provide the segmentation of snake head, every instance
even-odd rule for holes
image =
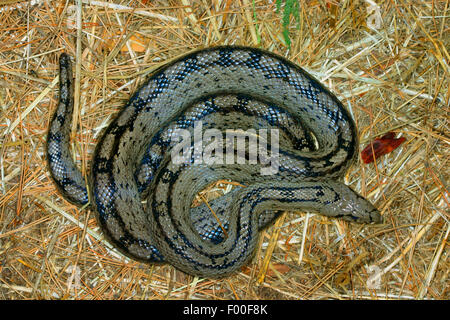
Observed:
[[[338,201],[334,201],[328,209],[333,212],[332,216],[353,222],[364,223],[382,223],[382,217],[378,209],[375,208],[370,202],[347,186],[338,182],[333,182],[333,189],[336,194],[335,198],[339,198]]]

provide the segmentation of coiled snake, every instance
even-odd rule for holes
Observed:
[[[60,101],[50,124],[47,140],[47,156],[50,173],[57,187],[66,199],[77,205],[90,204],[106,237],[127,256],[137,260],[151,263],[166,262],[189,274],[212,278],[227,276],[248,262],[255,250],[259,231],[275,220],[281,210],[313,210],[325,215],[357,222],[381,222],[381,215],[369,202],[339,181],[357,154],[358,141],[354,122],[339,100],[316,80],[300,68],[282,57],[260,49],[235,46],[223,46],[199,50],[176,59],[153,72],[147,81],[131,98],[107,128],[97,145],[93,155],[87,189],[85,182],[70,153],[69,140],[73,110],[71,65],[69,57],[65,53],[60,56]],[[257,163],[226,163],[218,160],[212,163],[197,161],[200,154],[194,144],[186,144],[190,152],[184,162],[171,161],[179,128],[195,135],[196,125],[201,122],[202,130],[212,129],[223,133],[230,129],[240,129],[247,133],[254,129],[277,129],[280,146],[271,152],[278,170],[272,174],[261,174],[261,169],[268,166],[259,155]],[[218,179],[229,179],[245,185],[210,203],[221,223],[219,223],[206,205],[191,209],[192,201],[197,193]],[[249,160],[253,154],[246,150],[240,160]],[[206,149],[204,140],[200,147]],[[235,147],[233,156],[238,152]]]

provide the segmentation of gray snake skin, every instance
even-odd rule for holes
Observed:
[[[107,128],[95,149],[88,178],[88,187],[70,152],[69,140],[73,110],[72,91],[72,75],[70,59],[65,53],[60,56],[60,101],[50,124],[47,140],[47,155],[49,170],[54,183],[65,198],[76,205],[90,204],[107,239],[126,255],[136,260],[151,263],[169,263],[188,274],[211,278],[218,278],[230,275],[249,261],[254,253],[260,230],[271,224],[283,210],[312,210],[324,215],[356,222],[377,223],[381,221],[380,213],[366,200],[339,181],[357,154],[358,141],[354,122],[339,100],[316,80],[300,68],[282,57],[260,49],[236,46],[221,46],[196,51],[170,62],[153,72],[145,83],[131,98]],[[261,169],[268,166],[260,156],[256,164],[250,162],[226,164],[219,161],[209,164],[196,162],[195,143],[186,145],[191,152],[186,162],[180,163],[171,160],[179,128],[195,135],[196,126],[200,121],[204,132],[210,128],[222,133],[231,128],[248,132],[252,129],[276,129],[279,136],[279,149],[275,160],[278,170],[272,174],[261,174]],[[216,220],[207,205],[191,208],[195,195],[219,179],[228,179],[244,185],[209,203],[221,223]],[[241,155],[241,160],[249,160],[254,151],[248,151]]]

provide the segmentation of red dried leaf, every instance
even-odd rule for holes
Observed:
[[[290,269],[291,268],[283,264],[279,264],[275,263],[276,264],[272,264],[272,267],[277,271],[282,274],[286,274]],[[271,269],[270,268],[267,272],[267,275],[270,276],[275,276],[275,272]]]
[[[380,138],[376,138],[373,142],[363,149],[361,153],[361,157],[364,163],[368,164],[372,162],[376,159],[383,155],[391,152],[401,145],[402,143],[407,139],[403,137],[399,138],[395,138],[395,132],[389,132]],[[373,148],[373,153],[372,151]]]

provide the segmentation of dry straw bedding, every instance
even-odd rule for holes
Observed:
[[[449,92],[450,1],[364,0],[329,1],[325,0],[299,1],[298,12],[287,13],[291,1],[279,1],[280,9],[274,1],[251,0],[175,1],[56,1],[38,0],[27,2],[3,0],[0,7],[0,176],[0,299],[387,299],[449,299],[448,201]],[[78,128],[73,145],[82,169],[87,165],[100,132],[151,70],[165,61],[193,49],[220,44],[243,44],[264,48],[285,56],[306,69],[333,91],[351,111],[357,123],[362,146],[392,130],[407,140],[399,148],[367,165],[358,160],[350,169],[345,181],[373,202],[384,215],[384,224],[376,226],[356,225],[303,212],[287,212],[274,226],[264,232],[254,262],[232,277],[215,281],[190,277],[168,266],[148,266],[119,256],[103,239],[91,211],[71,205],[62,199],[49,179],[44,156],[44,144],[50,116],[57,103],[57,58],[64,50],[75,57],[76,92]],[[222,193],[232,185],[224,180],[206,190],[199,202]],[[77,28],[77,13],[82,13],[81,28]]]

